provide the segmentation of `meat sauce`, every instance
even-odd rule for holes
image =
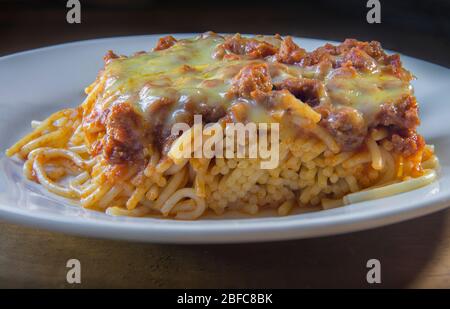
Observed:
[[[347,40],[338,45],[327,44],[309,53],[294,43],[291,38],[256,36],[248,39],[240,35],[224,36],[212,33],[207,33],[194,38],[178,40],[170,36],[160,39],[153,51],[135,54],[131,57],[118,56],[109,51],[105,58],[105,67],[99,77],[106,80],[104,90],[87,119],[96,118],[105,132],[101,147],[106,159],[113,165],[142,158],[143,150],[149,142],[163,151],[174,138],[170,133],[172,125],[176,122],[192,123],[194,115],[201,114],[205,123],[216,122],[220,120],[262,122],[275,110],[284,106],[277,106],[280,96],[290,95],[295,96],[296,104],[307,104],[322,116],[318,124],[327,130],[336,140],[342,151],[353,151],[361,147],[372,128],[387,128],[395,150],[405,156],[413,155],[424,146],[423,138],[415,132],[419,123],[418,108],[410,83],[413,76],[403,68],[398,55],[386,55],[378,42],[361,42],[354,40]],[[248,115],[265,115],[266,117],[252,117]],[[257,110],[257,114],[248,111]]]

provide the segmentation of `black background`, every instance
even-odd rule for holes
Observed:
[[[271,34],[276,33],[341,41],[349,36],[362,40],[378,40],[387,48],[449,67],[450,63],[450,0],[401,0],[393,1],[381,0],[381,24],[368,24],[366,20],[367,8],[367,0],[326,1],[328,0],[290,1],[281,0],[273,1],[260,1],[229,0],[225,1],[131,0],[126,1],[112,0],[80,0],[82,9],[81,24],[67,24],[66,19],[66,0],[50,1],[26,1],[0,0],[0,56],[22,50],[70,41],[102,37],[141,34],[215,31],[220,32],[260,33]]]
[[[320,238],[258,244],[183,246],[175,245],[144,244],[77,237],[1,223],[0,229],[5,236],[0,245],[0,287],[71,287],[65,280],[66,269],[65,264],[69,258],[79,258],[83,264],[83,288],[96,287],[135,287],[190,288],[269,287],[274,288],[297,287],[309,288],[326,287],[448,287],[449,210],[417,219],[372,230]],[[347,37],[381,41],[384,47],[450,67],[450,0],[418,0],[381,1],[382,24],[367,24],[366,19],[366,0],[328,1],[323,0],[297,1],[207,1],[82,0],[82,24],[70,24],[66,23],[66,1],[22,1],[0,0],[0,55],[28,49],[77,40],[124,35],[207,31],[253,33],[276,33],[341,41]],[[376,286],[366,283],[366,261],[372,258],[381,259],[383,270],[382,284]],[[53,294],[40,297],[4,297],[1,301],[37,300],[42,303],[57,299]],[[339,293],[349,303],[365,304],[385,299],[370,294],[361,302],[355,302],[353,295]],[[112,296],[95,297],[89,302],[109,300],[127,302],[135,298],[119,293]],[[167,294],[150,294],[145,290],[145,301],[155,305],[155,299],[175,300]],[[325,300],[336,301],[336,297],[324,297],[321,292],[315,298],[315,305]],[[304,301],[304,292],[297,294],[294,300]],[[404,300],[416,300],[408,295]],[[70,297],[71,302],[82,298]],[[433,296],[426,301],[437,299]],[[65,297],[63,304],[70,298]]]

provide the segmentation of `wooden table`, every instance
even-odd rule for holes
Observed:
[[[0,287],[148,287],[152,288],[267,287],[370,287],[366,280],[366,261],[373,258],[380,259],[382,270],[382,287],[450,287],[450,211],[446,210],[414,220],[368,231],[323,238],[272,243],[231,245],[199,245],[193,246],[157,245],[82,238],[0,222]],[[240,2],[240,10],[218,3],[213,9],[203,6],[194,8],[184,5],[180,10],[171,2],[151,1],[147,8],[142,1],[132,1],[135,8],[130,9],[117,1],[96,0],[83,3],[82,25],[65,24],[65,3],[45,6],[8,1],[0,11],[0,55],[26,49],[75,40],[121,35],[205,31],[255,33],[276,33],[340,40],[350,36],[368,40],[379,39],[385,47],[449,66],[449,43],[446,10],[435,6],[420,7],[421,0],[394,10],[397,2],[383,2],[383,23],[378,25],[369,25],[364,21],[366,8],[357,1],[348,2],[355,8],[346,8],[336,2],[312,1],[298,1],[298,7],[288,9],[283,5],[263,6],[258,10]],[[66,283],[66,261],[73,258],[79,259],[82,267],[82,284],[73,286]],[[422,16],[411,10],[416,7],[421,8]]]
[[[99,288],[99,287],[126,288],[261,288],[268,287],[275,288],[354,287],[385,287],[450,288],[450,210],[445,210],[425,217],[381,228],[344,235],[321,238],[270,243],[227,245],[162,245],[91,239],[23,227],[3,222],[0,223],[0,287]],[[81,262],[81,284],[70,285],[66,281],[66,261],[75,258]],[[381,284],[370,285],[366,281],[367,261],[374,258],[381,262]]]

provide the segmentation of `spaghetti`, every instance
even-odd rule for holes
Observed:
[[[296,207],[319,205],[327,209],[408,191],[428,184],[436,178],[437,159],[432,146],[427,145],[416,131],[419,122],[416,102],[410,86],[412,75],[403,68],[397,55],[387,56],[376,41],[370,43],[348,40],[337,46],[328,44],[311,52],[305,51],[289,38],[258,36],[252,38],[207,33],[191,39],[177,40],[172,37],[162,38],[153,51],[138,53],[130,57],[118,56],[109,51],[105,58],[105,66],[93,84],[86,88],[87,97],[80,107],[58,111],[43,121],[32,121],[33,130],[5,152],[9,156],[18,156],[24,160],[24,174],[55,194],[80,201],[82,207],[103,211],[112,215],[135,216],[158,215],[185,220],[197,219],[210,210],[219,215],[229,210],[239,210],[252,215],[265,208],[276,208],[279,215],[287,215]],[[236,153],[240,147],[250,146],[248,139],[236,140],[226,128],[229,123],[276,123],[280,125],[279,134],[269,128],[264,134],[273,138],[266,141],[258,132],[258,142],[265,142],[269,150],[279,145],[277,166],[269,169],[260,168],[265,158],[260,150],[255,157],[219,156],[218,153]],[[202,142],[195,144],[194,115],[202,115],[203,121],[199,126]],[[197,157],[196,151],[212,144],[214,139],[213,157]],[[187,123],[192,129],[174,135],[170,129],[177,122]],[[227,139],[236,145],[232,150],[226,149]],[[222,129],[224,134],[218,137],[208,134]],[[192,145],[188,156],[182,151],[187,145]]]

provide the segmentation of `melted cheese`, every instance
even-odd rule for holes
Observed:
[[[186,102],[190,101],[211,106],[219,106],[227,110],[237,99],[231,99],[226,94],[230,89],[233,77],[245,66],[251,63],[260,63],[264,62],[268,64],[273,82],[279,82],[289,78],[297,78],[302,77],[319,79],[323,84],[325,90],[321,102],[325,101],[330,103],[334,106],[346,106],[354,108],[370,123],[383,104],[397,102],[402,96],[411,94],[410,84],[392,75],[382,73],[382,67],[372,67],[372,71],[363,73],[359,72],[353,76],[342,74],[336,69],[328,68],[326,74],[319,66],[302,67],[298,65],[289,65],[276,62],[273,56],[262,59],[252,59],[246,56],[241,56],[234,60],[218,59],[214,57],[217,47],[224,42],[224,38],[217,35],[209,35],[179,41],[173,46],[164,50],[150,52],[129,57],[122,57],[109,62],[106,66],[104,72],[107,78],[105,97],[116,96],[116,101],[131,103],[144,118],[152,122],[152,107],[162,98],[168,98],[176,103],[163,107],[169,110],[170,116],[165,120],[169,123],[175,121],[173,116],[183,111]],[[256,111],[252,111],[253,121],[267,121],[265,110],[252,102],[248,102]],[[279,39],[271,38],[270,42],[278,45]],[[102,108],[108,108],[106,103]],[[108,104],[114,103],[108,100]],[[260,41],[265,38],[259,37]]]
[[[399,79],[395,76],[384,74],[380,72],[370,73],[358,73],[354,76],[339,75],[334,76],[333,71],[325,81],[327,93],[333,105],[337,106],[340,105],[352,107],[361,113],[365,118],[368,123],[372,122],[375,115],[379,112],[380,108],[383,104],[394,104],[400,100],[403,96],[412,94],[412,89],[408,83]]]

